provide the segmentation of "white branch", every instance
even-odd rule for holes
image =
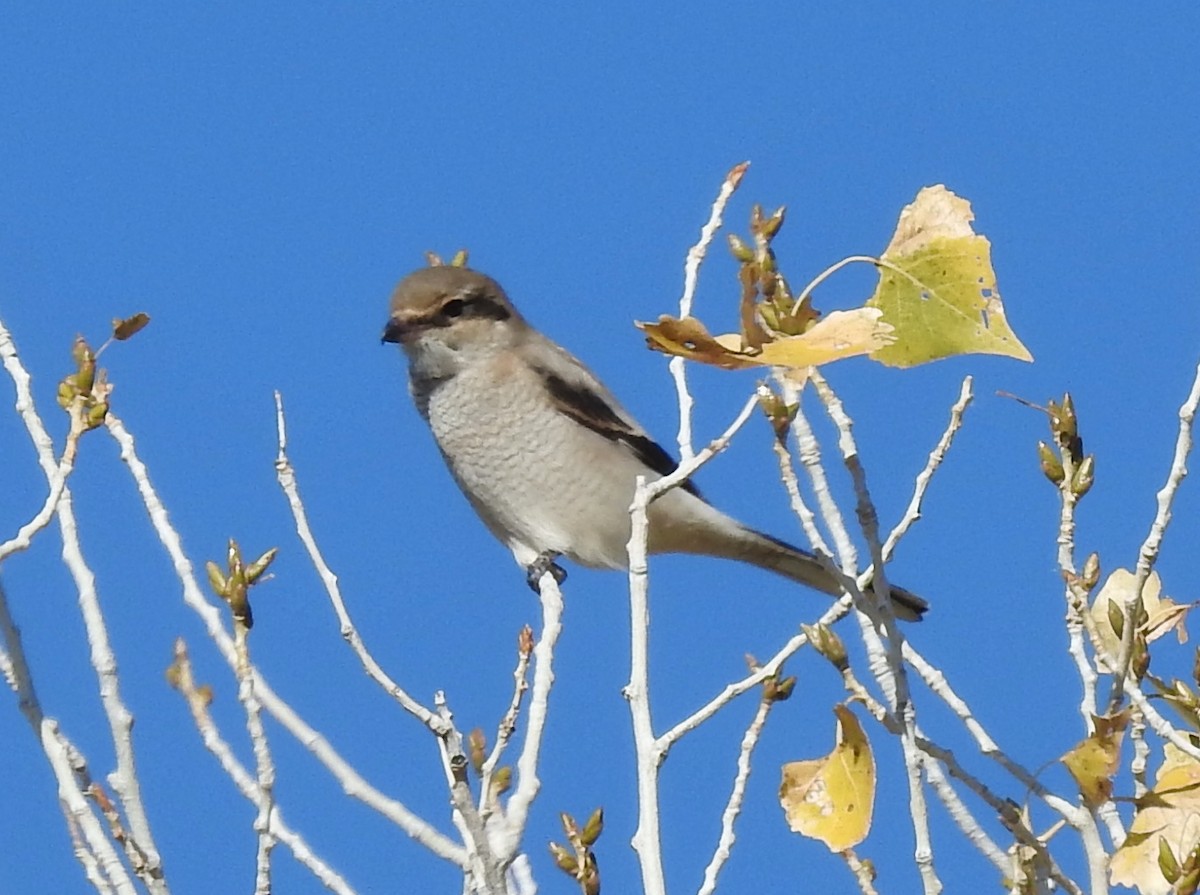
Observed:
[[[937,444],[930,454],[925,467],[916,477],[912,498],[902,518],[892,530],[883,546],[883,557],[886,562],[890,560],[899,541],[920,517],[925,494],[934,474],[941,465],[962,425],[965,411],[973,399],[973,378],[967,375],[961,384],[959,397],[951,408],[950,419],[947,426]]]
[[[260,800],[259,784],[234,754],[231,748],[221,735],[208,710],[208,699],[196,685],[187,650],[181,638],[175,644],[175,671],[174,685],[185,699],[204,746],[216,759],[224,772],[248,801],[257,806]],[[276,805],[268,816],[270,833],[289,849],[298,862],[312,873],[325,887],[339,895],[354,895],[354,891],[346,880],[315,854],[303,836],[295,831],[285,822],[280,808]]]
[[[505,840],[503,847],[497,850],[506,864],[516,858],[527,822],[529,809],[540,788],[538,765],[548,711],[549,696],[554,682],[553,661],[554,649],[562,629],[563,600],[559,587],[552,574],[547,572],[538,584],[543,614],[541,635],[538,639],[533,651],[535,670],[527,717],[527,727],[517,765],[517,785],[507,804]]]
[[[0,355],[17,388],[17,407],[37,453],[39,462],[52,492],[59,491],[56,509],[63,541],[62,558],[75,583],[80,611],[90,648],[91,662],[96,673],[100,698],[107,721],[116,759],[116,768],[109,776],[109,783],[119,799],[129,824],[132,841],[127,843],[127,852],[150,892],[156,895],[165,895],[170,891],[162,875],[162,865],[142,799],[132,739],[133,716],[122,698],[116,660],[96,589],[94,575],[83,556],[70,492],[55,455],[52,439],[34,405],[29,378],[18,356],[8,330],[0,322]]]
[[[740,183],[750,163],[744,162],[733,167],[728,173],[711,207],[709,219],[702,228],[698,241],[688,252],[685,263],[684,289],[680,301],[680,317],[685,318],[691,315],[700,266],[716,233],[722,225],[722,218],[726,205]],[[691,412],[694,404],[686,382],[685,361],[682,357],[674,356],[669,363],[669,370],[676,387],[680,411],[680,423],[677,441],[679,446],[681,462],[688,462],[693,456]]]
[[[305,722],[271,687],[259,670],[252,669],[255,691],[267,712],[288,730],[334,777],[349,796],[359,800],[393,822],[408,835],[439,857],[462,867],[465,860],[465,850],[400,803],[371,786],[332,746],[324,736]],[[121,449],[121,458],[128,465],[153,527],[170,558],[182,586],[184,603],[199,616],[208,635],[231,670],[236,668],[237,659],[232,638],[223,626],[220,610],[206,599],[196,579],[193,567],[142,462],[136,453],[134,439],[111,411],[104,422]]]
[[[703,883],[697,895],[711,895],[715,891],[718,875],[729,858],[736,839],[734,825],[741,811],[747,782],[751,771],[750,758],[758,743],[773,702],[763,697],[743,737],[738,754],[737,769],[732,789],[723,812],[721,833],[714,853],[705,870]]]
[[[655,741],[649,694],[649,624],[647,544],[648,540],[648,507],[651,500],[651,488],[643,476],[638,476],[631,511],[631,537],[628,544],[631,629],[631,664],[630,681],[622,691],[630,707],[634,739],[638,798],[638,825],[631,841],[641,868],[644,895],[665,895],[666,889],[661,847],[659,795],[659,772],[663,754]]]
[[[288,501],[299,537],[323,583],[339,622],[342,636],[355,653],[369,677],[391,696],[406,710],[437,735],[445,734],[440,720],[434,712],[419,703],[388,675],[370,653],[352,620],[342,597],[336,574],[329,568],[315,540],[298,489],[298,485],[294,469],[287,454],[287,436],[281,392],[275,391],[278,454],[275,463],[278,482]]]
[[[909,806],[915,840],[914,857],[927,895],[935,895],[943,888],[933,865],[933,851],[928,822],[928,809],[922,784],[922,760],[919,753],[915,707],[911,701],[902,649],[904,639],[891,608],[879,532],[877,514],[869,493],[866,477],[852,432],[852,423],[840,400],[818,372],[810,377],[839,433],[839,446],[854,486],[858,519],[872,557],[875,573],[873,586],[877,600],[862,599],[858,616],[861,632],[868,656],[868,666],[890,703],[889,709],[896,720],[909,784]],[[849,541],[840,516],[832,519],[824,512],[826,520],[838,542]],[[810,473],[822,468],[816,464],[809,467]],[[796,421],[804,420],[803,412],[799,410]],[[852,574],[856,569],[851,567],[845,570]]]

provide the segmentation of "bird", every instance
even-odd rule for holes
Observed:
[[[459,488],[490,532],[511,551],[533,589],[548,571],[560,582],[566,577],[557,560],[564,557],[584,567],[628,570],[627,544],[631,533],[630,507],[639,475],[649,480],[672,473],[678,465],[581,361],[528,323],[495,279],[465,266],[440,265],[421,268],[401,279],[393,292],[382,342],[398,344],[407,358],[410,394]],[[648,507],[648,552],[701,554],[753,564],[834,597],[844,594],[841,582],[814,554],[747,526],[710,504],[690,480],[662,495]],[[891,586],[892,604],[898,619],[918,620],[928,603],[906,590]]]

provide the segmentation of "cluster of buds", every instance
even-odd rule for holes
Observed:
[[[465,249],[460,249],[447,261],[442,258],[439,254],[432,251],[426,251],[425,256],[427,263],[430,267],[446,266],[459,267],[466,267],[468,260],[468,251]]]
[[[84,431],[90,430],[102,425],[109,409],[107,399],[112,387],[106,382],[104,370],[97,370],[96,361],[97,352],[93,352],[83,336],[77,336],[72,351],[76,369],[61,380],[58,387],[57,400],[60,406],[69,413],[80,412]]]
[[[482,728],[474,728],[467,736],[467,751],[470,764],[476,775],[482,777],[488,755],[488,747],[487,738]],[[512,768],[506,765],[496,768],[492,774],[490,782],[490,797],[494,798],[503,795],[511,788],[512,780]]]
[[[71,351],[76,370],[58,383],[57,401],[63,409],[72,414],[79,412],[83,431],[91,430],[103,424],[109,409],[108,400],[112,387],[106,380],[104,371],[96,368],[97,357],[114,341],[126,341],[148,324],[150,319],[147,314],[139,312],[128,318],[113,320],[111,337],[95,352],[81,335],[77,337]]]
[[[1041,468],[1048,479],[1059,488],[1067,487],[1076,498],[1082,498],[1090,489],[1094,481],[1094,455],[1083,455],[1083,442],[1078,430],[1078,421],[1071,396],[1067,392],[1061,402],[1049,401],[1046,409],[1055,447],[1042,441],[1038,441],[1038,451]],[[1068,470],[1072,478],[1067,482]]]
[[[784,676],[780,666],[774,673],[763,679],[762,684],[763,688],[761,697],[763,702],[770,703],[783,702],[791,697],[798,679],[794,676]],[[745,660],[748,668],[752,674],[757,672],[763,667],[753,655],[747,653]]]
[[[548,846],[557,867],[575,879],[584,895],[600,895],[600,878],[597,861],[591,847],[596,843],[603,829],[603,808],[596,808],[581,829],[571,814],[563,812],[560,817],[570,848],[553,842]]]
[[[731,252],[740,265],[738,276],[742,289],[740,308],[740,324],[744,351],[753,351],[780,336],[800,335],[820,316],[812,309],[808,297],[798,304],[785,279],[779,272],[771,243],[785,222],[785,208],[781,206],[768,216],[758,204],[752,208],[750,223],[750,243],[733,233],[727,236]]]
[[[260,582],[278,552],[278,548],[271,548],[250,564],[245,564],[236,540],[230,539],[227,552],[227,567],[224,571],[213,561],[207,561],[206,568],[210,585],[216,594],[230,606],[234,619],[248,629],[253,626],[253,617],[248,596],[249,588]]]

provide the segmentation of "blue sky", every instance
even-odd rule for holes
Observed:
[[[1194,7],[811,5],[777,4],[671,11],[609,5],[504,15],[492,9],[299,4],[289,7],[40,7],[9,11],[0,41],[0,311],[33,375],[42,413],[63,432],[53,396],[76,332],[101,340],[112,317],[147,310],[151,328],[103,358],[117,387],[113,406],[131,430],[194,560],[220,557],[230,534],[254,551],[280,545],[275,579],[257,593],[254,652],[269,679],[373,781],[450,830],[434,744],[362,677],[298,543],[274,479],[273,388],[286,397],[293,459],[321,543],[376,657],[420,697],[444,688],[462,727],[493,731],[508,698],[515,632],[537,612],[521,575],[460,498],[405,394],[402,359],[378,343],[390,288],[430,250],[470,249],[473,265],[499,278],[530,320],[589,362],[660,441],[673,443],[677,413],[664,359],[645,350],[632,322],[676,309],[684,259],[726,169],[747,158],[753,166],[726,219],[742,233],[752,201],[791,209],[776,250],[794,284],[848,254],[882,251],[900,209],[926,184],[943,183],[970,200],[989,239],[1009,320],[1037,362],[969,357],[902,372],[852,360],[828,371],[849,407],[883,521],[895,521],[966,373],[976,375],[977,403],[890,575],[934,604],[914,638],[1016,757],[1039,769],[1083,736],[1055,563],[1056,503],[1033,453],[1045,419],[993,393],[1000,388],[1037,401],[1071,390],[1099,479],[1080,509],[1079,544],[1110,568],[1134,563],[1170,460],[1178,409],[1197,361],[1196,148],[1200,136]],[[216,770],[163,676],[175,635],[187,638],[231,736],[240,742],[233,685],[188,610],[109,438],[88,436],[71,486],[116,642],[158,839],[176,892],[234,891],[252,879],[251,811]],[[630,721],[619,690],[628,677],[628,609],[621,575],[573,569],[541,793],[526,843],[545,892],[570,889],[544,855],[559,811],[608,813],[599,851],[606,892],[636,891]],[[756,570],[699,559],[664,558],[653,563],[655,713],[661,729],[742,673],[744,652],[765,656],[823,604]],[[826,665],[807,655],[791,663],[800,691],[768,725],[723,891],[854,890],[846,871],[817,845],[786,832],[775,797],[780,763],[828,751],[839,685]],[[310,758],[274,727],[284,811],[362,892],[455,890],[455,873],[341,794]],[[44,702],[103,774],[110,760],[71,587],[52,532],[3,570]],[[44,761],[11,700],[0,713],[0,778],[5,780],[0,887],[11,892],[83,892]],[[740,735],[754,708],[748,700],[674,750],[665,771],[665,850],[671,891],[694,891],[715,841]],[[698,481],[715,504],[780,537],[801,538],[773,471],[768,426],[757,420]],[[898,750],[873,726],[883,784],[873,834],[863,847],[890,892],[916,889]],[[0,422],[0,520],[10,533],[39,507],[45,487],[16,416]],[[698,438],[719,433],[754,386],[754,374],[694,370]],[[1188,601],[1200,498],[1186,485],[1160,563],[1166,591]],[[934,809],[939,868],[951,892],[996,876]],[[734,321],[734,263],[717,251],[703,273],[696,312],[717,329]],[[820,308],[859,304],[873,284],[865,268],[818,290]],[[929,732],[970,753],[956,727],[927,699]],[[318,887],[280,855],[278,891],[316,892]],[[1050,765],[1041,776],[1069,793],[1064,773]]]

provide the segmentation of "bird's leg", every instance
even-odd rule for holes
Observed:
[[[526,568],[527,583],[534,592],[540,594],[540,588],[539,583],[542,577],[546,572],[550,572],[556,583],[561,584],[565,581],[567,574],[565,570],[554,562],[560,554],[556,552],[547,550],[542,552]]]

